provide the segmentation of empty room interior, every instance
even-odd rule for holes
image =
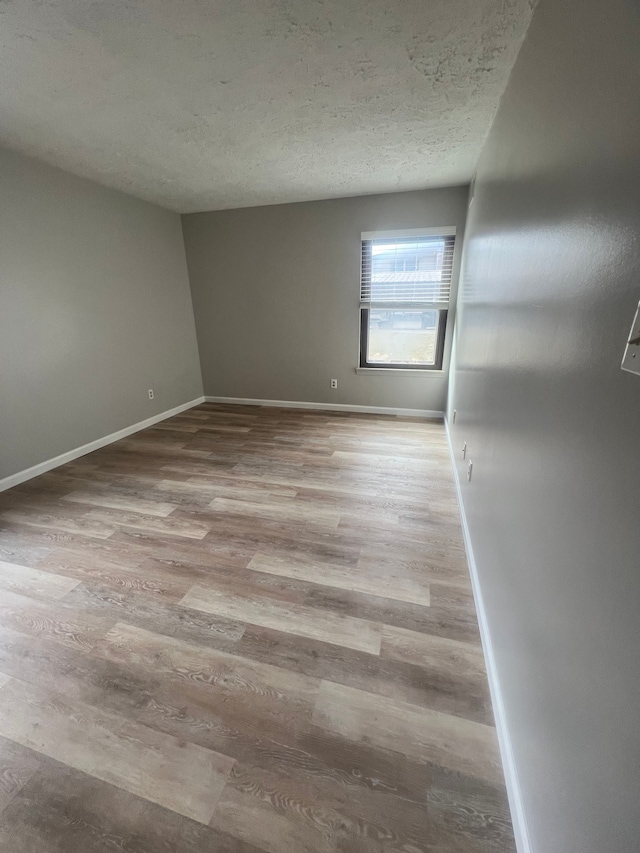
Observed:
[[[640,849],[640,412],[640,8],[634,0],[116,0],[2,0],[0,12],[0,852],[19,853],[634,853]]]

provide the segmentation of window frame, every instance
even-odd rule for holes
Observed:
[[[432,371],[441,371],[443,366],[448,309],[424,309],[426,310],[438,310],[438,321],[434,364],[408,364],[384,362],[368,362],[367,356],[369,333],[369,317],[371,308],[360,307],[360,351],[359,368],[383,370]],[[402,306],[389,305],[389,310],[403,310]],[[421,310],[414,308],[408,310]]]
[[[443,371],[449,305],[448,301],[440,307],[425,303],[423,308],[419,303],[408,304],[400,302],[388,302],[384,307],[390,311],[415,310],[437,310],[438,316],[434,364],[408,364],[384,362],[370,362],[367,357],[370,327],[370,311],[380,309],[380,304],[374,307],[364,304],[361,297],[360,312],[359,370],[381,372],[387,370],[395,373],[399,371],[418,372]],[[362,232],[361,237],[361,264],[364,263],[363,248],[365,241],[384,239],[427,237],[453,238],[452,252],[452,264],[455,263],[456,239],[456,226],[433,227],[371,232]],[[450,272],[451,277],[449,287],[450,293],[453,286],[453,267]],[[361,290],[363,285],[363,266],[361,266]]]

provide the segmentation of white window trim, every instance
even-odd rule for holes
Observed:
[[[446,375],[448,371],[443,369],[403,368],[386,368],[382,367],[378,368],[356,366],[354,372],[358,375],[393,376],[419,376],[424,378],[428,376],[439,377]]]
[[[401,229],[382,231],[373,231],[361,232],[361,240],[384,239],[389,239],[407,237],[442,236],[456,236],[456,226],[443,226],[441,227],[433,227],[409,229]]]

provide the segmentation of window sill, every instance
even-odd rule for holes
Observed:
[[[431,376],[442,377],[447,372],[441,369],[420,369],[382,368],[355,367],[356,374],[361,375],[390,376],[418,376],[423,377],[431,375]]]

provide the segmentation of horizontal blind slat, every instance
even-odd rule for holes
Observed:
[[[435,236],[375,238],[362,240],[361,285],[361,305],[372,307],[376,305],[389,306],[393,303],[406,307],[410,305],[427,308],[435,306],[447,308],[450,298],[455,237],[449,235]]]
[[[447,310],[449,306],[449,301],[398,301],[394,302],[390,301],[386,302],[365,300],[360,302],[360,307],[372,310],[396,311],[418,310],[422,311],[433,310]]]

